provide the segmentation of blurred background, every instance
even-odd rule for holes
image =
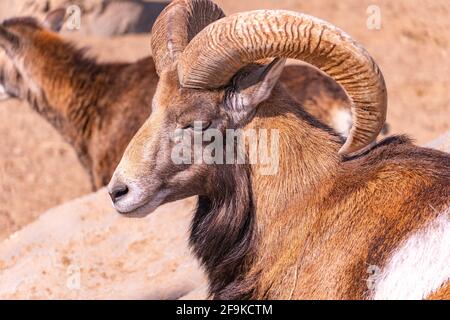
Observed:
[[[337,25],[365,46],[381,67],[386,80],[389,99],[387,119],[390,125],[390,134],[407,134],[419,144],[426,144],[450,129],[450,2],[446,0],[319,0],[312,1],[296,0],[214,0],[229,14],[239,11],[265,8],[290,9],[316,16]],[[89,180],[71,148],[46,121],[31,110],[26,103],[15,100],[9,100],[0,104],[0,241],[34,220],[44,211],[57,205],[91,192]],[[0,20],[15,16],[32,14],[40,17],[50,10],[62,5],[77,4],[82,10],[80,31],[63,30],[63,35],[81,46],[90,46],[89,53],[102,61],[132,61],[150,54],[149,31],[154,20],[165,5],[164,1],[24,0],[0,0]],[[370,17],[379,8],[380,25],[374,26]]]

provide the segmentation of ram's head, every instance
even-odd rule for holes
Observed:
[[[328,74],[344,88],[353,103],[353,126],[349,136],[339,152],[344,155],[356,152],[367,146],[376,138],[384,123],[386,112],[386,92],[383,76],[369,54],[346,34],[334,26],[321,20],[299,13],[281,10],[262,10],[240,13],[218,20],[223,15],[221,10],[208,0],[175,1],[165,9],[154,25],[152,32],[152,50],[160,78],[152,107],[152,114],[130,143],[120,163],[109,186],[111,195],[117,210],[123,213],[142,214],[151,212],[160,204],[193,195],[201,195],[207,193],[210,186],[218,183],[216,177],[221,174],[220,165],[212,165],[205,163],[178,164],[173,161],[172,153],[175,143],[170,135],[178,129],[192,131],[192,137],[206,129],[222,131],[251,125],[258,108],[274,108],[287,98],[277,83],[287,57],[294,58],[310,63]],[[256,63],[269,58],[274,59],[269,63]],[[235,141],[225,141],[224,148]]]

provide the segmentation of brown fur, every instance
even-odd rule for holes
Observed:
[[[341,137],[303,110],[278,84],[268,99],[256,107],[254,115],[246,122],[239,124],[232,123],[227,103],[227,88],[214,91],[184,89],[179,86],[176,70],[172,68],[161,77],[154,101],[154,113],[130,143],[111,184],[137,182],[146,192],[148,200],[163,190],[167,195],[162,203],[198,194],[199,204],[192,224],[191,243],[195,252],[206,268],[209,278],[211,295],[216,299],[362,299],[370,298],[372,293],[366,283],[368,265],[375,265],[382,268],[390,255],[410,234],[433,219],[449,205],[450,158],[448,154],[415,146],[406,137],[390,137],[358,156],[346,159],[338,157],[338,151],[343,142]],[[208,165],[204,164],[176,165],[170,159],[170,151],[173,146],[166,135],[177,127],[184,127],[195,119],[213,123],[221,130],[234,127],[280,129],[280,168],[277,175],[267,176],[258,174],[258,165]]]
[[[158,81],[153,61],[150,57],[131,63],[99,63],[84,54],[84,50],[80,50],[56,34],[44,28],[33,18],[15,18],[2,23],[5,28],[20,36],[22,46],[12,59],[0,56],[0,84],[5,85],[10,95],[27,100],[33,108],[49,121],[74,148],[81,162],[91,178],[93,188],[97,189],[107,184],[128,143],[150,114],[151,101]],[[339,109],[350,111],[345,96],[339,86],[311,67],[303,66],[289,66],[283,71],[282,80],[296,100],[304,103],[308,111],[326,123],[332,125],[332,111]],[[30,88],[38,87],[38,93]]]
[[[27,100],[33,108],[49,121],[74,148],[81,162],[90,175],[94,189],[104,186],[109,180],[127,144],[150,113],[151,100],[157,81],[153,60],[149,57],[133,63],[98,63],[92,59],[85,57],[83,50],[79,50],[69,43],[61,39],[58,35],[43,28],[33,18],[8,20],[3,25],[10,31],[20,35],[21,49],[11,59],[15,64],[2,67],[0,79],[14,96]]]
[[[285,68],[280,78],[280,80],[291,95],[306,110],[316,118],[321,119],[322,123],[333,124],[333,115],[336,110],[350,110],[350,103],[345,93],[339,85],[333,80],[318,70],[305,64],[303,65],[292,65]],[[327,106],[327,108],[318,108],[319,105]]]
[[[279,80],[287,90],[291,97],[295,99],[297,103],[301,105],[305,110],[316,118],[334,128],[336,120],[336,113],[339,111],[351,113],[350,106],[350,102],[345,92],[337,82],[319,70],[305,64],[300,65],[290,65],[285,68]],[[389,132],[389,124],[385,123],[381,132],[381,137],[387,136]],[[339,126],[345,126],[344,123]]]
[[[448,281],[443,285],[442,285],[440,289],[439,289],[428,297],[427,299],[432,300],[450,300],[450,281]]]

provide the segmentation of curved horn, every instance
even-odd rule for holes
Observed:
[[[374,140],[382,128],[386,115],[387,95],[384,79],[378,67],[367,51],[338,28],[322,20],[303,14],[282,10],[257,10],[233,15],[211,24],[198,34],[188,45],[179,60],[178,70],[181,86],[189,88],[217,88],[227,85],[236,72],[245,65],[260,59],[271,57],[281,57],[299,59],[314,65],[329,75],[344,88],[352,102],[353,126],[346,142],[339,151],[340,154],[349,154],[364,148]]]
[[[152,27],[151,40],[152,54],[155,62],[157,74],[160,74],[163,69],[174,62],[183,51],[192,38],[208,25],[213,22],[225,16],[222,9],[209,0],[175,0],[168,5],[160,14]]]

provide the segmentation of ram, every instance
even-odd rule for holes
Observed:
[[[128,143],[150,114],[151,101],[158,79],[152,58],[148,57],[133,63],[99,63],[88,57],[73,45],[56,34],[63,22],[65,11],[60,8],[49,13],[42,24],[32,18],[16,18],[5,21],[0,27],[0,44],[6,51],[0,51],[0,100],[14,97],[28,101],[33,108],[54,126],[63,137],[73,146],[80,161],[90,176],[93,188],[96,189],[107,184]],[[294,98],[305,105],[307,110],[346,136],[350,128],[351,111],[345,95],[331,79],[326,78],[317,71],[306,66],[287,66],[283,72],[282,79]],[[216,19],[221,16],[215,16],[210,19]]]
[[[192,222],[190,242],[208,275],[211,295],[216,299],[318,299],[396,299],[449,298],[450,256],[450,156],[440,151],[414,146],[407,137],[393,136],[369,147],[383,126],[387,107],[387,92],[381,71],[368,52],[345,33],[331,24],[304,14],[282,10],[259,10],[234,14],[208,25],[189,42],[185,37],[206,16],[215,16],[220,9],[208,0],[191,1],[202,8],[191,16],[183,14],[186,1],[176,1],[162,12],[152,29],[152,44],[156,69],[160,77],[149,118],[131,141],[109,185],[109,191],[116,210],[126,216],[135,217],[146,215],[162,204],[198,194],[198,205]],[[267,175],[262,172],[263,163],[208,164],[204,161],[176,164],[173,160],[173,152],[178,143],[172,134],[178,130],[191,138],[210,130],[222,132],[233,130],[279,130],[279,165],[277,174]],[[353,127],[345,143],[340,136],[304,111],[286,92],[278,82],[286,58],[294,58],[313,64],[339,82],[353,102]],[[275,58],[267,67],[252,63],[258,59]],[[222,152],[238,143],[233,139],[225,139]],[[244,149],[244,155],[250,158],[250,150]]]

